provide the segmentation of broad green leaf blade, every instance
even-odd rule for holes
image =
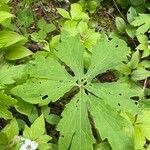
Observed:
[[[41,136],[35,141],[39,143],[38,148],[40,150],[44,150],[42,149],[47,150],[51,150],[51,146],[50,143],[48,143],[52,138],[50,136],[46,135],[43,135]]]
[[[131,5],[135,6],[144,5],[145,1],[143,0],[130,0]]]
[[[135,143],[134,141],[135,145],[136,150],[137,149],[141,149],[144,145],[146,141],[146,140],[143,134],[142,133],[141,129],[139,127],[135,126],[134,129],[134,139]]]
[[[83,75],[83,54],[85,50],[83,44],[82,44],[79,36],[78,35],[74,37],[67,37],[66,35],[64,36],[63,36],[61,40],[63,41],[56,47],[57,52],[56,53],[56,54],[60,59],[62,61],[72,69],[76,77],[76,78],[80,79]]]
[[[38,21],[38,26],[40,29],[38,33],[39,36],[42,40],[46,38],[47,34],[48,33],[54,31],[56,29],[55,25],[51,23],[52,24],[48,24],[45,20],[45,18],[44,20],[43,18]]]
[[[20,99],[18,99],[18,101],[16,105],[15,106],[16,110],[20,113],[24,115],[29,116],[31,113],[33,106],[33,105],[24,101]]]
[[[14,32],[10,31],[0,31],[0,48],[5,48],[10,46],[21,41],[25,41],[25,37]]]
[[[149,140],[150,140],[150,111],[149,110],[147,111],[143,111],[142,115],[139,115],[137,118],[136,122],[136,126],[140,128],[141,134]]]
[[[91,65],[86,75],[86,78],[90,78],[88,79],[91,80],[97,75],[106,71],[110,69],[113,69],[123,61],[126,60],[127,55],[129,55],[130,51],[130,49],[124,41],[116,37],[115,37],[111,39],[105,39],[98,42],[97,43],[93,48],[93,52],[91,60]]]
[[[69,14],[66,10],[61,8],[57,8],[57,12],[63,17],[67,19],[71,19],[70,15]]]
[[[4,118],[5,120],[10,119],[14,118],[13,117],[12,114],[8,109],[7,107],[0,106],[0,118]]]
[[[138,96],[139,92],[139,91],[134,90],[130,88],[128,84],[123,83],[119,83],[116,82],[112,83],[94,83],[90,85],[87,86],[86,89],[93,93],[95,95],[104,100],[105,102],[106,103],[112,107],[118,110],[123,110],[121,111],[129,112],[133,114],[139,113],[140,111],[135,103],[135,101],[131,99],[131,97]]]
[[[19,132],[18,124],[16,120],[17,119],[12,119],[10,122],[2,131],[7,137],[9,142],[11,141],[16,137],[14,136],[18,136]]]
[[[12,92],[12,94],[17,96],[21,98],[25,101],[34,104],[38,104],[45,105],[49,103],[51,101],[55,101],[59,99],[61,97],[67,92],[72,89],[75,84],[75,79],[68,74],[67,71],[65,71],[64,67],[59,64],[54,58],[49,57],[45,58],[44,56],[39,56],[34,60],[36,61],[29,62],[31,63],[27,66],[26,73],[30,75],[31,79],[27,80],[27,82],[21,85],[16,86],[11,92]]]
[[[8,12],[4,11],[0,11],[0,23],[1,23],[5,20],[12,17],[14,16]]]
[[[89,18],[87,14],[82,11],[82,6],[80,4],[76,3],[72,4],[71,3],[71,8],[70,13],[71,15],[71,19],[74,20],[79,21],[77,20],[82,20],[86,21],[90,19]]]
[[[28,138],[32,140],[36,140],[37,139],[45,133],[45,124],[44,117],[42,114],[41,116],[37,118],[31,126],[30,128],[27,126],[25,126],[25,131],[24,129],[23,136],[26,138]]]
[[[21,78],[23,74],[23,71],[25,67],[24,65],[12,66],[5,65],[1,67],[0,70],[0,85],[7,85],[15,83],[16,80]]]
[[[131,77],[134,81],[146,79],[146,78],[150,77],[150,71],[147,71],[147,70],[143,68],[139,68],[139,69],[132,72]]]
[[[7,134],[5,134],[2,132],[0,132],[0,148],[1,150],[5,149],[8,144],[8,139],[6,135]]]
[[[113,109],[107,105],[100,99],[95,97],[96,96],[89,95],[90,108],[90,112],[93,117],[93,118],[95,125],[95,126],[98,130],[102,139],[103,140],[108,139],[108,141],[110,144],[113,150],[128,150],[126,149],[134,150],[134,147],[132,138],[127,136],[125,132],[123,131],[123,127],[128,126],[128,121],[123,118]]]
[[[80,18],[82,11],[82,6],[80,4],[74,3],[76,4],[72,4],[71,7],[70,13],[73,20],[80,20]]]
[[[137,17],[135,17],[135,19],[131,24],[136,27],[138,27],[137,31],[137,35],[143,34],[143,33],[147,32],[150,28],[150,14],[141,14]]]
[[[0,118],[8,119],[12,119],[12,115],[10,111],[8,110],[10,106],[14,106],[16,104],[16,100],[9,96],[3,93],[3,91],[0,91]]]
[[[81,91],[80,92],[80,93],[74,97],[71,101],[66,107],[62,115],[63,118],[60,121],[57,127],[57,130],[60,131],[60,136],[58,145],[58,149],[61,150],[66,150],[70,149],[71,150],[92,150],[92,144],[96,143],[93,137],[89,120],[88,115],[88,107],[86,103],[87,97],[87,95]]]
[[[69,33],[70,36],[76,36],[78,34],[77,25],[78,23],[75,21],[66,21],[64,24],[63,29],[62,27],[62,32],[66,32]]]
[[[136,69],[138,66],[139,61],[140,61],[139,55],[139,51],[137,49],[137,51],[133,53],[131,59],[129,63],[128,63],[132,69]]]
[[[135,36],[136,34],[136,28],[132,26],[127,26],[126,28],[126,32],[130,38],[131,36],[132,40]]]
[[[134,19],[136,16],[137,18],[137,13],[135,9],[132,7],[130,7],[127,13],[127,19],[130,24]]]
[[[15,60],[23,58],[33,54],[30,50],[25,47],[21,45],[17,45],[7,48],[7,53],[6,51],[5,58],[8,60]]]
[[[126,28],[126,24],[124,20],[120,17],[116,17],[115,23],[117,28],[119,32],[124,32]]]

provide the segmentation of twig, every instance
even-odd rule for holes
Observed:
[[[143,88],[142,90],[144,93],[147,83],[147,77],[144,82]]]
[[[116,8],[118,12],[119,12],[123,19],[127,21],[127,20],[121,12],[118,7],[115,0],[111,0],[113,1]]]

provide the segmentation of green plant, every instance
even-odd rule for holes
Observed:
[[[12,119],[8,125],[0,132],[0,140],[1,138],[0,145],[0,149],[16,150],[21,149],[26,149],[28,148],[37,149],[37,146],[39,150],[43,150],[44,147],[44,150],[49,150],[51,147],[51,145],[47,143],[51,140],[51,137],[45,134],[45,125],[44,118],[42,115],[38,118],[37,118],[31,126],[32,127],[28,127],[26,124],[24,128],[23,135],[21,136],[19,136],[19,129],[17,121],[14,119]]]
[[[59,8],[57,9],[59,14],[63,16],[66,20],[67,19],[63,25],[61,30],[69,33],[69,36],[77,36],[75,35],[80,34],[81,40],[84,44],[86,48],[87,51],[85,51],[84,58],[84,62],[87,67],[89,67],[90,63],[90,59],[92,51],[92,48],[100,38],[101,35],[99,33],[95,32],[95,29],[93,29],[89,28],[88,24],[89,20],[89,18],[87,14],[83,12],[81,5],[74,3],[75,4],[71,4],[70,14],[65,10],[61,8]],[[53,44],[57,45],[57,44],[60,39],[58,36],[57,37],[53,37],[52,41],[50,43],[50,47],[54,47]]]
[[[99,8],[102,0],[98,1],[100,0],[80,0],[79,2],[82,6],[84,11],[89,11],[90,13],[94,13],[95,12],[97,8]]]
[[[25,37],[14,32],[5,30],[1,30],[3,31],[0,31],[0,48],[1,52],[0,50],[0,55],[3,55],[5,52],[5,58],[9,60],[14,60],[22,58],[28,56],[32,54],[33,53],[22,45],[25,44],[26,40]],[[0,11],[1,18],[0,20],[0,24],[6,20],[7,19],[12,17],[13,15],[8,12],[4,11]]]
[[[124,41],[115,37],[110,40],[106,38],[98,42],[93,49],[93,52],[91,60],[91,64],[86,74],[84,71],[83,61],[84,47],[78,35],[73,37],[69,37],[63,34],[61,38],[61,42],[57,45],[55,55],[60,59],[58,60],[50,56],[36,55],[35,60],[31,60],[24,71],[31,77],[24,83],[17,86],[11,90],[11,93],[29,103],[34,104],[38,104],[41,106],[46,105],[50,102],[55,102],[67,92],[75,86],[79,91],[67,105],[62,114],[62,118],[58,124],[57,129],[60,133],[60,136],[58,144],[59,149],[66,149],[71,148],[84,149],[85,145],[88,149],[92,149],[92,145],[96,142],[92,133],[90,121],[93,120],[95,127],[98,131],[102,140],[107,138],[112,148],[116,150],[125,149],[134,149],[134,143],[131,137],[125,134],[123,130],[124,127],[130,127],[130,123],[117,112],[122,111],[131,115],[140,113],[140,110],[131,98],[131,97],[140,95],[138,91],[129,88],[129,86],[125,83],[113,82],[115,83],[94,83],[93,78],[99,74],[111,69],[115,69],[116,65],[119,65],[122,61],[126,60],[126,56],[129,55],[130,50]],[[75,75],[76,76],[72,76],[65,70],[63,65],[64,63],[71,68]],[[109,133],[105,132],[109,129]],[[75,144],[77,141],[78,145]]]
[[[117,0],[117,2],[120,6],[124,8],[130,6],[134,7],[137,11],[143,13],[145,11],[147,3],[146,4],[146,0]]]
[[[38,26],[39,30],[38,32],[33,32],[31,35],[32,40],[38,43],[39,44],[43,45],[43,48],[41,49],[48,51],[50,51],[49,44],[46,39],[47,38],[47,34],[55,30],[56,28],[54,24],[52,23],[48,24],[44,19],[43,17],[42,20],[41,18],[38,22]]]
[[[61,14],[64,18],[68,19],[64,24],[62,28],[62,31],[66,31],[71,35],[69,36],[74,36],[78,34],[78,32],[81,36],[81,39],[85,45],[86,48],[91,52],[92,52],[92,47],[97,41],[100,37],[100,34],[96,33],[95,30],[96,29],[90,29],[88,26],[88,22],[89,18],[87,14],[82,11],[82,9],[81,5],[75,3],[71,5],[70,14],[65,10],[60,8],[57,9],[59,14]]]
[[[121,0],[113,1],[116,8],[112,13],[109,13],[109,1],[103,1],[103,9],[96,11],[100,6],[100,1],[94,0],[85,1],[81,0],[77,3],[71,3],[75,0],[57,2],[57,0],[52,1],[44,0],[40,1],[34,0],[12,1],[2,0],[0,3],[0,150],[86,150],[150,150],[149,142],[150,138],[150,91],[149,87],[150,77],[150,65],[149,61],[150,49],[149,30],[150,32],[149,14],[143,13],[144,11],[148,12],[149,7],[147,1],[139,0],[136,1],[132,0],[127,1]],[[116,17],[116,24],[117,30],[114,32],[96,32],[96,27],[92,26],[90,21],[94,19],[92,14],[97,15],[101,13],[110,19],[114,20],[116,12],[116,9],[124,19],[120,17]],[[124,7],[132,6],[127,13],[127,18],[123,17],[122,9],[117,3]],[[14,12],[17,16],[17,19],[10,12]],[[96,24],[100,27],[100,23],[95,20]],[[69,11],[64,10],[70,5]],[[13,31],[16,31],[24,35],[21,35]],[[32,30],[29,35],[28,29]],[[58,22],[53,19],[57,18]],[[28,36],[27,40],[24,36]],[[27,48],[30,48],[34,53]]]
[[[133,53],[131,58],[130,61],[126,62],[128,63],[123,63],[116,67],[117,70],[122,73],[122,76],[123,74],[121,81],[122,79],[124,80],[132,85],[133,83],[135,87],[135,82],[141,80],[143,80],[149,77],[150,75],[150,73],[145,65],[143,65],[143,61],[140,62],[140,55],[138,49],[137,51]]]

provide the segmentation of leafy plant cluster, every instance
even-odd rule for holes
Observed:
[[[103,6],[98,0],[79,1],[78,3],[66,2],[54,2],[58,4],[68,3],[70,7],[69,11],[63,7],[57,7],[56,9],[59,20],[57,24],[50,22],[44,17],[37,19],[32,13],[31,5],[36,1],[31,0],[29,1],[24,0],[18,4],[25,6],[23,10],[20,8],[17,18],[12,14],[9,5],[13,2],[4,0],[0,2],[0,103],[0,150],[98,150],[149,150],[150,132],[150,91],[148,85],[150,81],[150,64],[149,60],[150,52],[150,42],[149,38],[150,26],[150,16],[148,12],[149,3],[143,0],[133,1],[114,1],[118,11],[120,5],[124,8],[130,6],[127,11],[127,15],[121,14],[125,17],[115,17],[116,31],[112,32],[97,32],[95,28],[90,26],[91,16],[98,9]],[[35,43],[43,46],[36,52],[31,49],[27,48],[27,43]],[[33,32],[29,33],[26,30],[33,24],[37,27]],[[102,76],[107,76],[109,74],[111,78],[109,81],[104,79],[98,80]],[[43,6],[48,1],[41,1]],[[137,8],[144,7],[142,11]]]

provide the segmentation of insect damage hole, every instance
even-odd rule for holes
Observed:
[[[121,106],[120,102],[119,104],[118,102],[118,106]]]
[[[48,95],[44,95],[42,98],[42,100],[44,100],[48,98]]]

